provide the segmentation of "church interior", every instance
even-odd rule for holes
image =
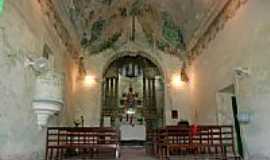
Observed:
[[[85,159],[154,160],[270,160],[270,115],[270,59],[270,0],[0,0],[0,160],[76,160]]]

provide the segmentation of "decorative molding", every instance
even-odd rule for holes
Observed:
[[[208,22],[209,25],[205,28],[204,32],[200,31],[201,32],[200,36],[195,36],[191,42],[189,44],[188,50],[186,54],[187,54],[187,58],[190,64],[198,55],[200,55],[212,40],[214,40],[219,31],[223,29],[227,21],[234,16],[238,9],[249,0],[227,0],[220,12],[215,12],[216,18],[215,16],[212,20],[211,17]]]

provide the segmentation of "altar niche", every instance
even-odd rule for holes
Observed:
[[[124,56],[112,62],[107,69],[104,75],[103,85],[101,126],[110,126],[118,128],[122,131],[122,135],[121,140],[145,140],[147,130],[158,128],[163,126],[164,116],[164,87],[163,78],[161,72],[156,65],[146,58],[139,56]]]

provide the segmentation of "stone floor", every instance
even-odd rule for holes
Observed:
[[[121,156],[120,160],[157,160],[157,159],[150,156],[146,154],[145,149],[141,147],[134,147],[132,148],[122,148],[121,151]]]
[[[121,155],[119,160],[159,160],[146,154],[145,149],[144,147],[121,147],[121,153],[120,153]],[[89,160],[86,158],[81,158],[77,157],[79,158],[74,158],[64,159],[67,160]]]
[[[158,160],[158,159],[149,155],[145,152],[145,148],[143,147],[121,147],[121,155],[119,160]],[[215,158],[213,157],[211,158],[203,156],[198,157],[190,156],[175,156],[177,157],[172,156],[171,158],[170,156],[170,160],[215,160],[213,159],[217,160],[220,158]],[[67,160],[90,160],[87,158],[72,158],[70,159],[64,159]],[[105,159],[108,160],[112,160],[112,159]],[[116,160],[114,158],[113,160]],[[93,160],[92,158],[91,160]],[[96,160],[95,158],[94,160]],[[99,158],[98,160],[100,160]]]

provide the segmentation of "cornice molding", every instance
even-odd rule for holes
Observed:
[[[204,27],[201,27],[194,35],[191,41],[190,41],[188,49],[186,54],[189,62],[190,63],[199,55],[200,55],[209,44],[212,40],[214,40],[219,31],[223,29],[227,21],[232,18],[240,7],[248,1],[249,0],[226,0],[222,5],[218,7],[219,9],[215,11],[213,11],[213,13],[209,12],[209,15],[213,14],[212,15],[212,16],[208,18],[207,22],[203,23]]]

